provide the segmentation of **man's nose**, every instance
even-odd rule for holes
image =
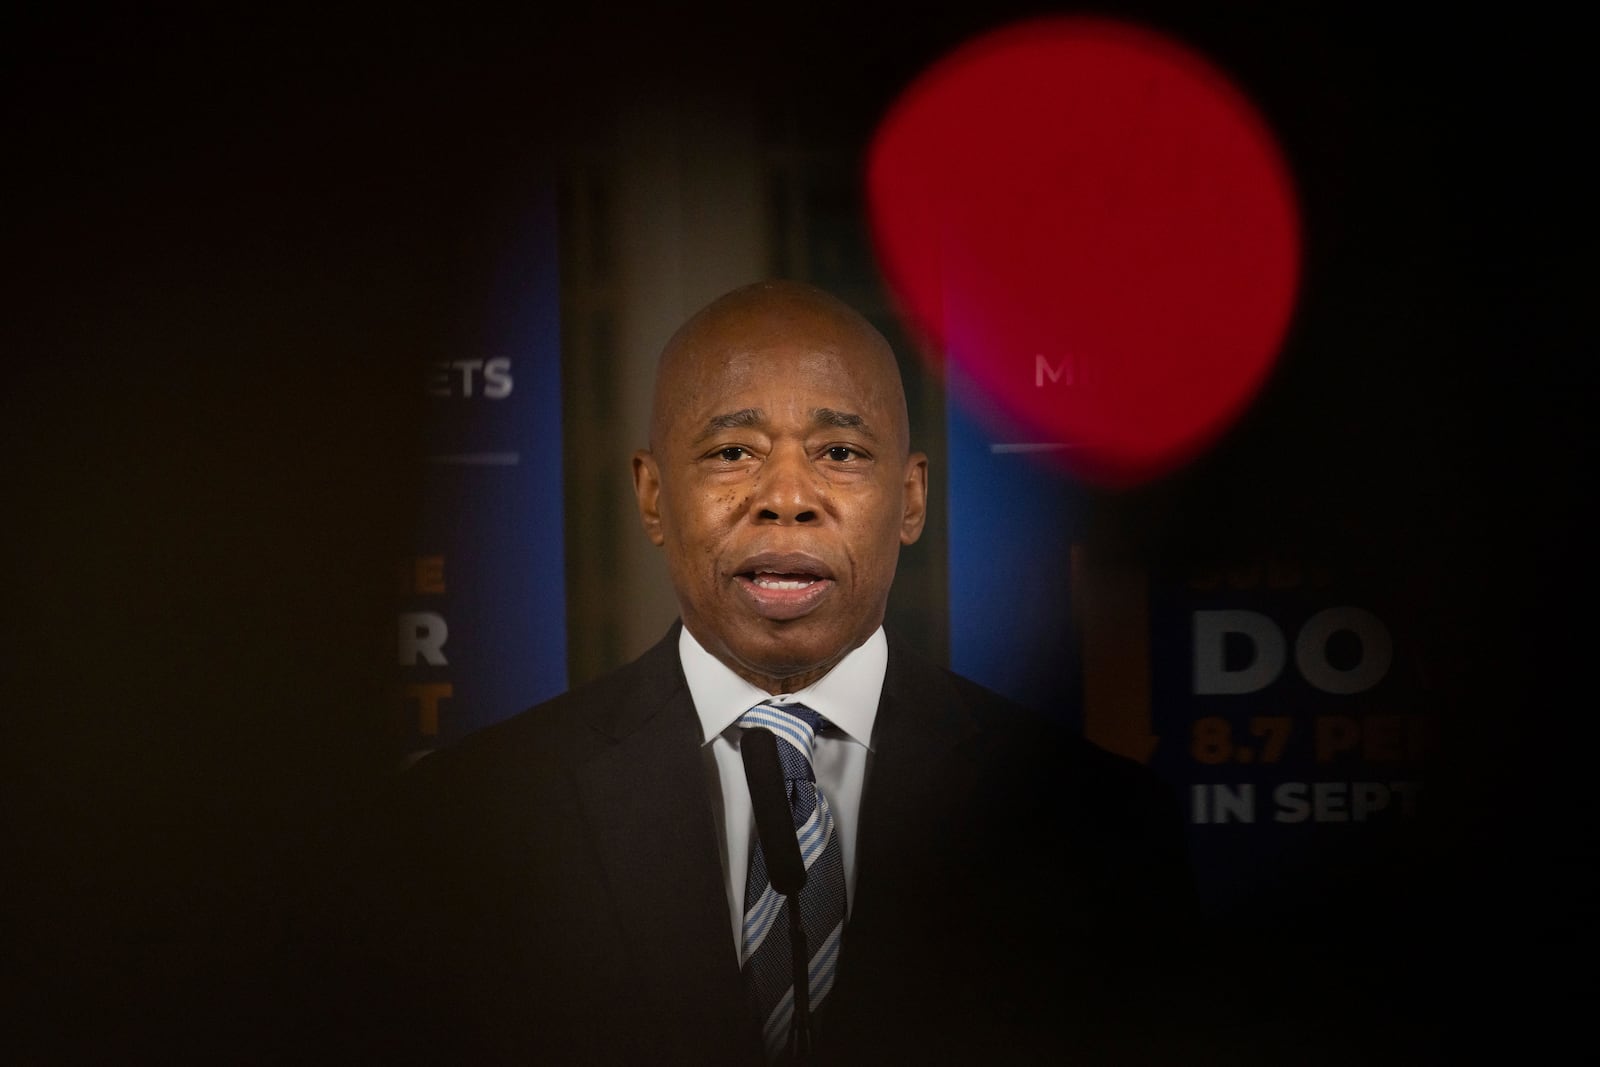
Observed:
[[[785,524],[814,522],[820,515],[821,495],[816,474],[801,447],[780,447],[774,449],[762,465],[752,502],[752,512],[758,521]]]

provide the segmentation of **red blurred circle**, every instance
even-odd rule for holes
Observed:
[[[1110,20],[1066,17],[1029,21],[974,39],[925,71],[886,114],[869,149],[867,195],[879,261],[906,314],[960,378],[968,381],[1020,431],[1057,444],[1074,473],[1096,483],[1127,486],[1166,473],[1194,456],[1238,418],[1265,380],[1287,331],[1299,276],[1299,223],[1292,184],[1272,134],[1249,101],[1222,73],[1193,51],[1154,32]]]

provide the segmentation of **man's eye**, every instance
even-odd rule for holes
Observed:
[[[858,453],[853,449],[846,446],[833,446],[826,450],[826,454],[829,459],[836,462],[845,462],[857,457]]]
[[[744,448],[737,446],[729,446],[718,451],[717,456],[725,462],[733,463],[740,461],[748,454]]]

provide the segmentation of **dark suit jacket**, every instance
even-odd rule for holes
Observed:
[[[363,976],[348,986],[391,1009],[357,1039],[361,1054],[455,1062],[648,1063],[759,1063],[759,1038],[740,983],[719,860],[714,779],[678,656],[676,626],[661,643],[630,665],[432,755],[412,771],[376,894],[364,907]],[[836,983],[817,1019],[820,1061],[1037,1062],[1074,1049],[1102,1054],[1142,1038],[1165,1011],[1162,952],[1181,934],[1189,903],[1178,823],[1164,791],[1144,769],[1055,728],[997,696],[916,656],[891,636],[887,672],[863,794],[856,889]],[[353,996],[349,1011],[364,1016],[373,1005]]]

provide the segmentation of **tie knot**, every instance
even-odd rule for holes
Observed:
[[[789,704],[785,705],[768,705],[776,708],[803,721],[811,730],[813,737],[821,732],[828,725],[826,720],[818,713],[812,709],[802,704]]]
[[[813,757],[813,744],[817,733],[828,724],[817,712],[801,704],[761,703],[745,712],[737,722],[741,728],[761,727],[769,730],[786,745],[780,748],[780,756],[786,747],[799,755],[806,765],[805,778],[811,778],[810,767]],[[789,772],[788,760],[784,760],[785,768]]]

